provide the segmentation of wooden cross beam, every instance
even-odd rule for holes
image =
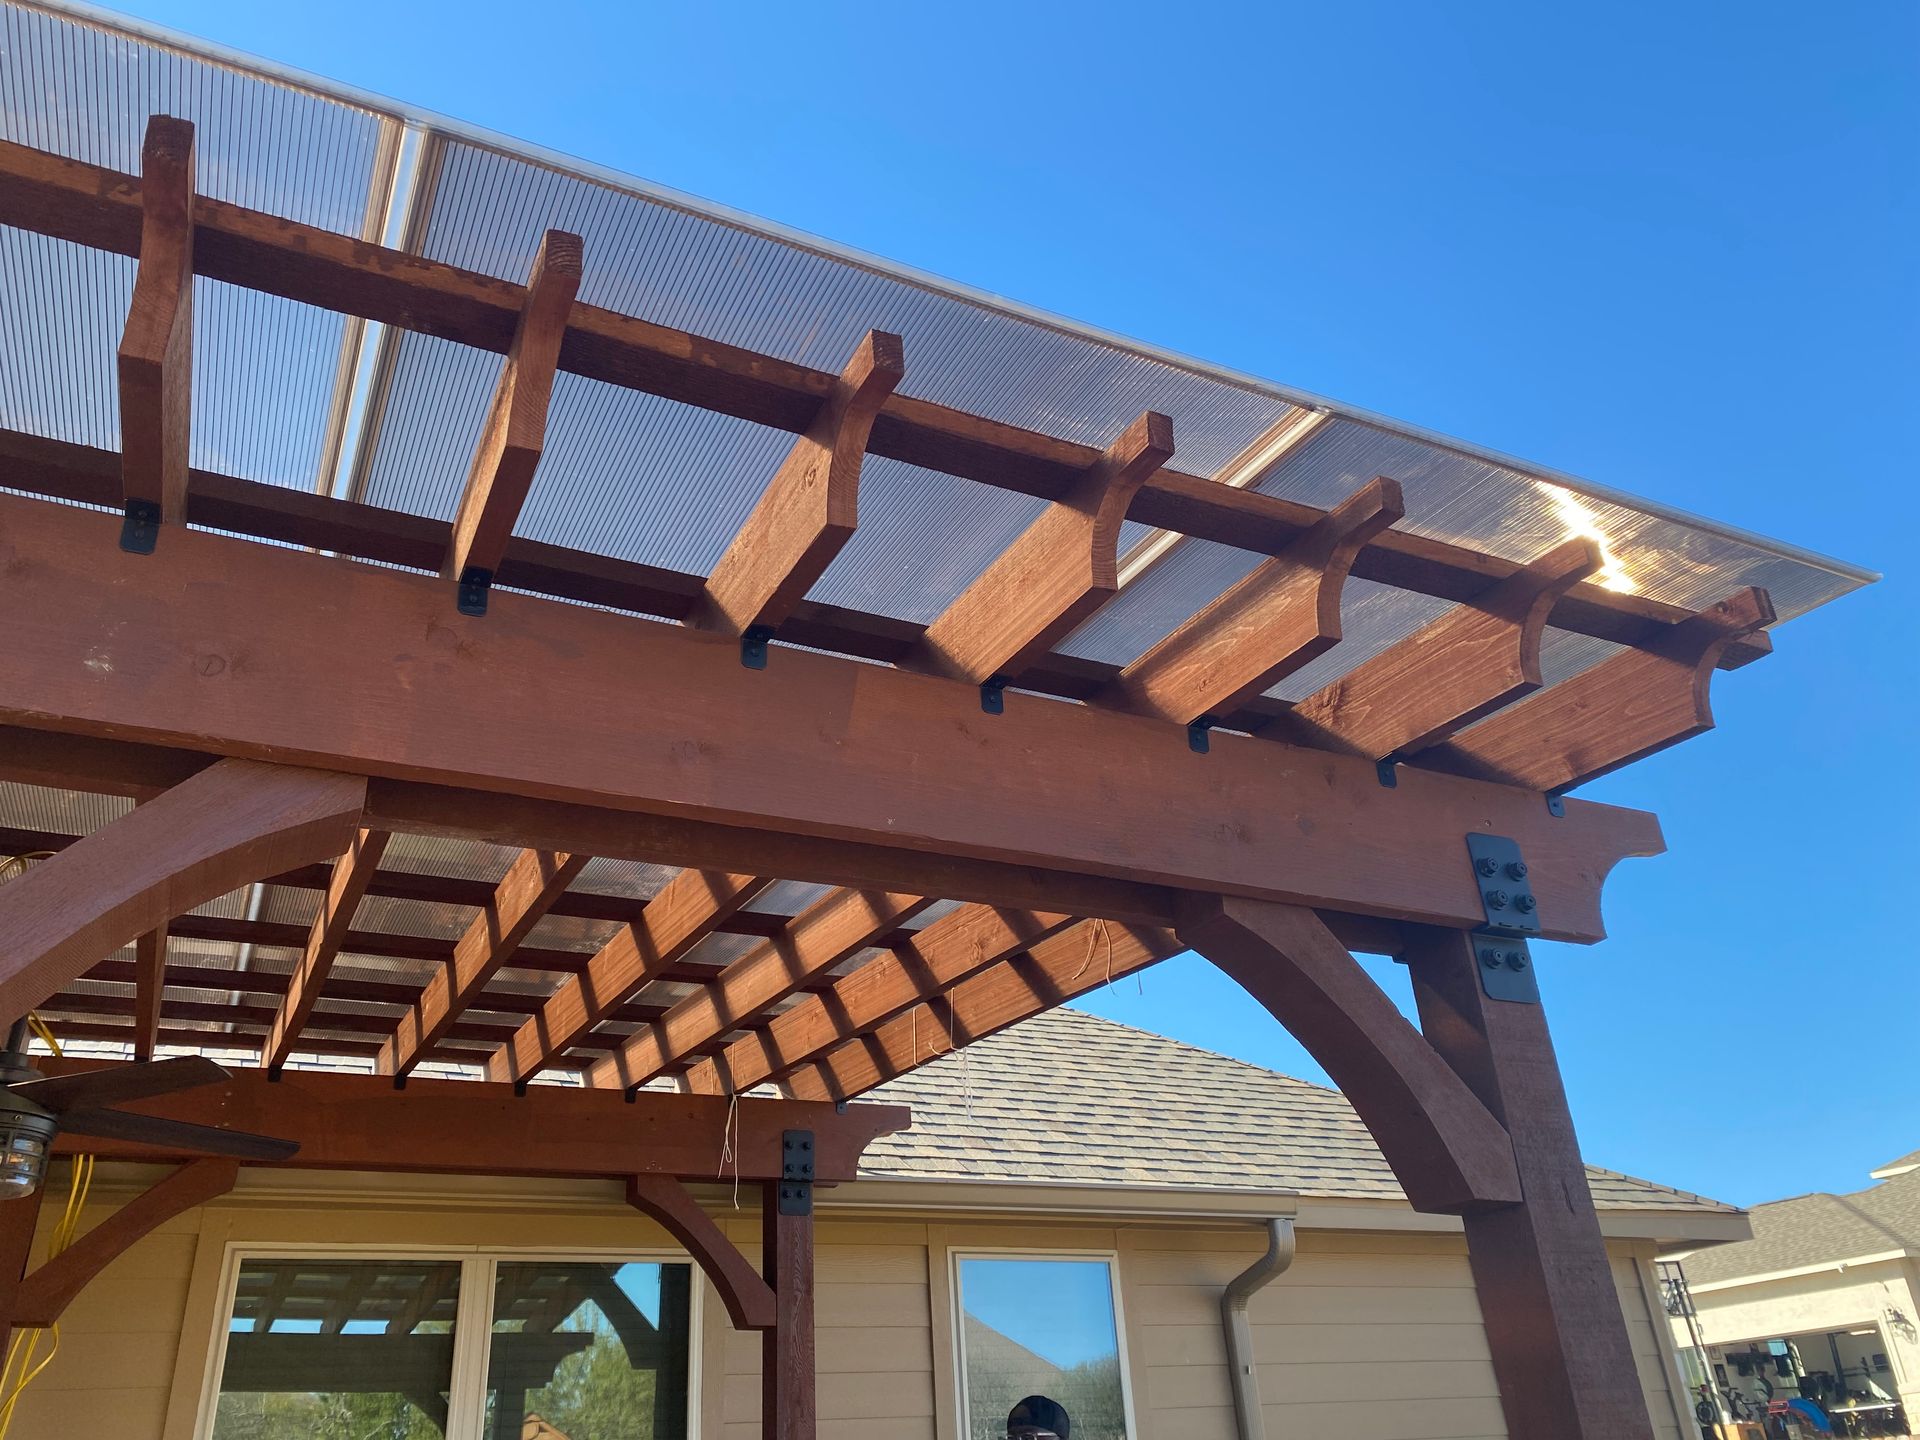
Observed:
[[[285,1064],[319,997],[320,991],[343,945],[359,903],[385,851],[389,836],[385,831],[360,828],[338,860],[285,995],[262,1049],[262,1068],[276,1070]]]
[[[167,116],[150,118],[143,143],[139,259],[129,311],[117,356],[125,502],[131,522],[140,508],[147,524],[185,524],[189,475],[195,160],[193,126]]]

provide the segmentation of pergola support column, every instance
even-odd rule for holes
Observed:
[[[775,1295],[776,1323],[762,1333],[762,1434],[765,1440],[816,1440],[816,1359],[814,1299],[814,1227],[810,1204],[804,1213],[784,1213],[780,1203],[781,1181],[766,1181],[762,1187],[763,1232],[762,1273]]]
[[[1652,1440],[1651,1423],[1543,1012],[1539,1005],[1490,999],[1482,989],[1472,937],[1452,930],[1413,933],[1407,956],[1424,1033],[1429,1042],[1510,1133],[1522,1196],[1520,1203],[1471,1209],[1464,1216],[1470,1258],[1510,1440]]]

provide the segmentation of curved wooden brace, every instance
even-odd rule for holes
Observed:
[[[1015,678],[1118,592],[1118,542],[1126,513],[1138,491],[1174,454],[1172,421],[1162,413],[1144,411],[1059,500],[1052,504],[957,597],[927,629],[912,665],[978,685],[996,676]]]
[[[626,1201],[655,1220],[686,1248],[714,1284],[736,1330],[772,1330],[777,1322],[776,1298],[773,1290],[697,1203],[681,1181],[670,1176],[649,1174],[628,1176]]]
[[[1764,628],[1777,618],[1766,590],[1749,586],[1641,648],[1624,651],[1491,717],[1419,757],[1422,765],[1456,774],[1547,791],[1568,789],[1713,728],[1709,689],[1713,672],[1732,643],[1767,644]]]
[[[1273,1014],[1325,1069],[1369,1129],[1415,1209],[1433,1213],[1457,1213],[1523,1199],[1509,1133],[1372,980],[1313,911],[1301,907],[1224,897],[1197,897],[1189,915],[1175,928],[1179,939],[1219,967]]]
[[[1549,614],[1559,599],[1603,564],[1599,546],[1589,539],[1573,539],[1560,544],[1475,599],[1452,610],[1295,705],[1288,714],[1259,732],[1263,737],[1342,750],[1376,760],[1417,753],[1541,686],[1540,650]]]
[[[122,438],[122,476],[125,501],[153,507],[166,524],[185,525],[189,466],[195,157],[193,125],[183,120],[157,114],[148,120],[142,150],[141,243],[133,293],[117,356]]]
[[[1105,703],[1185,724],[1236,709],[1332,647],[1341,637],[1340,602],[1345,580],[1362,547],[1404,515],[1404,501],[1399,484],[1381,476],[1355,492],[1296,540],[1285,553],[1261,564],[1126,668],[1101,698]]]
[[[776,628],[825,571],[856,529],[859,476],[874,418],[904,375],[903,343],[898,335],[873,330],[863,339],[823,404],[813,425],[801,434],[707,581],[701,602],[687,620],[691,625],[739,636],[751,628]]]
[[[362,777],[228,758],[202,771],[0,887],[0,1016],[22,1016],[107,956],[168,920],[248,882],[338,855],[353,841],[364,806],[367,781]]]
[[[11,1321],[15,1327],[43,1328],[54,1324],[79,1292],[113,1261],[165,1221],[231,1190],[238,1176],[238,1161],[225,1158],[207,1158],[190,1161],[138,1196],[76,1240],[72,1246],[23,1278],[14,1298]]]

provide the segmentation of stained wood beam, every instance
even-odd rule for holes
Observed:
[[[139,258],[128,316],[117,353],[124,503],[145,512],[142,520],[177,525],[185,524],[188,492],[192,361],[192,319],[195,159],[194,128],[189,122],[157,114],[148,120],[142,151]]]
[[[635,1175],[627,1177],[627,1203],[662,1225],[700,1265],[714,1285],[736,1330],[769,1330],[777,1323],[775,1292],[693,1198],[683,1182],[665,1175]]]
[[[875,1104],[848,1107],[753,1098],[739,1100],[648,1091],[629,1100],[618,1092],[570,1086],[534,1086],[517,1095],[513,1087],[479,1081],[412,1078],[397,1092],[390,1077],[288,1069],[275,1081],[263,1069],[242,1069],[223,1085],[190,1090],[125,1106],[128,1111],[282,1137],[302,1145],[296,1156],[273,1164],[292,1168],[622,1179],[638,1172],[709,1182],[722,1173],[748,1182],[781,1177],[783,1130],[813,1130],[818,1182],[841,1183],[855,1179],[860,1155],[875,1138],[907,1127],[906,1107]],[[90,1153],[113,1159],[152,1161],[178,1153],[124,1139],[63,1133],[54,1141],[57,1154]],[[40,1068],[51,1076],[100,1069],[99,1062],[42,1058]],[[721,1162],[731,1132],[731,1157]]]
[[[1560,596],[1603,564],[1598,545],[1587,539],[1574,539],[1557,546],[1479,598],[1439,618],[1294,706],[1287,715],[1260,733],[1265,737],[1342,750],[1375,760],[1416,755],[1512,701],[1542,686],[1540,651],[1548,616]]]
[[[819,407],[818,417],[803,431],[707,581],[702,599],[689,622],[735,637],[757,627],[770,631],[786,620],[855,532],[860,473],[874,418],[905,372],[901,337],[870,330]]]
[[[1208,716],[1216,718],[1257,696],[1332,647],[1341,636],[1340,599],[1345,580],[1361,547],[1405,513],[1399,484],[1382,476],[1361,488],[1297,541],[1286,554],[1264,562],[1126,668],[1104,699],[1111,704],[1185,725]]]
[[[767,941],[728,965],[718,978],[675,1003],[662,1019],[630,1036],[614,1054],[597,1062],[589,1073],[590,1084],[631,1088],[641,1086],[699,1047],[717,1039],[753,1015],[793,993],[806,978],[828,971],[925,909],[933,900],[918,895],[842,890],[821,899],[796,918],[783,935]]]
[[[104,1269],[161,1224],[232,1189],[238,1175],[238,1161],[225,1158],[193,1158],[84,1233],[66,1250],[24,1277],[12,1305],[12,1323],[17,1327],[43,1328],[55,1324],[73,1299]]]
[[[1622,652],[1490,717],[1423,755],[1422,764],[1463,776],[1554,792],[1576,786],[1713,728],[1709,689],[1714,669],[1728,646],[1738,640],[1767,643],[1764,628],[1777,618],[1767,591],[1749,586],[1642,649]]]
[[[304,948],[262,1050],[262,1068],[277,1070],[285,1064],[320,995],[321,990],[349,932],[355,912],[384,853],[390,835],[385,831],[360,827],[334,865],[332,877],[317,914],[310,927]]]
[[[0,1015],[21,1016],[115,951],[170,919],[264,875],[336,853],[348,843],[364,807],[364,778],[231,759],[202,771],[0,887]]]
[[[812,1207],[790,1215],[779,1202],[780,1183],[773,1181],[762,1184],[762,1274],[775,1297],[775,1324],[761,1332],[761,1440],[817,1440],[817,1372],[815,1314],[815,1245]]]
[[[1197,897],[1177,931],[1180,940],[1219,967],[1273,1014],[1314,1056],[1365,1122],[1415,1209],[1455,1214],[1521,1199],[1512,1143],[1503,1126],[1310,910],[1265,902]]]
[[[713,932],[717,925],[773,882],[767,877],[689,868],[673,878],[647,906],[638,919],[625,925],[593,956],[585,973],[564,983],[488,1062],[487,1073],[490,1080],[524,1083],[583,1038],[612,1011]]]
[[[210,278],[504,354],[525,303],[523,286],[200,196],[194,202],[196,272]],[[560,369],[798,433],[812,425],[834,384],[833,375],[576,302],[560,357]],[[1097,456],[1094,449],[895,394],[875,420],[870,452],[1045,499],[1058,499]],[[0,222],[128,256],[140,253],[140,179],[12,143],[0,143]],[[1128,519],[1264,554],[1282,554],[1325,513],[1305,505],[1165,469],[1140,489]],[[1388,530],[1362,552],[1353,569],[1358,576],[1461,602],[1520,568],[1511,562],[1439,540]],[[1555,611],[1554,625],[1622,643],[1686,617],[1683,610],[1641,597],[1583,585]],[[255,517],[295,505],[335,515],[316,499],[273,486],[248,491]],[[1762,655],[1737,643],[1726,654],[1728,668]],[[324,540],[300,540],[329,550],[347,548]]]
[[[136,989],[134,1015],[133,1058],[137,1061],[152,1060],[157,1042],[164,999],[168,927],[164,924],[137,937],[135,944]]]
[[[1017,678],[1118,591],[1118,542],[1127,511],[1138,490],[1174,453],[1172,421],[1151,410],[1140,415],[1061,498],[1052,504],[929,625],[915,662],[919,667],[978,685],[996,676]]]
[[[531,486],[544,447],[547,418],[561,343],[582,275],[583,243],[577,234],[548,229],[537,252],[523,304],[455,516],[443,571],[444,576],[484,591],[493,581]]]
[[[520,853],[500,883],[490,904],[472,921],[455,946],[451,962],[433,976],[414,1005],[402,1016],[392,1038],[383,1047],[378,1063],[379,1073],[405,1077],[437,1045],[463,1011],[480,999],[493,974],[512,960],[521,944],[592,858],[588,855],[529,849]]]
[[[793,1071],[784,1082],[786,1093],[797,1099],[845,1101],[954,1050],[1178,953],[1184,946],[1169,931],[1086,921],[1035,945],[1022,954],[989,966],[942,997],[923,1003]]]
[[[803,1062],[921,1002],[941,994],[975,973],[1006,960],[1074,923],[1074,917],[1063,913],[1019,911],[973,904],[930,923],[893,954],[876,956],[836,982],[829,991],[801,1002],[727,1047],[723,1053],[688,1070],[685,1083],[696,1094],[742,1093],[767,1080],[776,1079]]]
[[[1290,764],[1272,743],[1228,734],[1197,755],[1177,728],[1089,706],[1022,704],[982,725],[976,687],[795,649],[771,672],[743,668],[736,640],[515,594],[495,594],[487,618],[459,616],[439,580],[186,529],[152,557],[119,552],[112,516],[0,495],[0,533],[33,563],[0,568],[9,644],[0,648],[0,722],[134,743],[293,760],[380,778],[374,827],[504,836],[513,844],[630,857],[654,844],[669,863],[750,867],[757,873],[1094,915],[1142,914],[1154,888],[1242,894],[1392,920],[1470,926],[1483,918],[1476,886],[1453,858],[1463,832],[1479,829],[1512,837],[1530,858],[1546,938],[1597,938],[1601,881],[1616,860],[1660,847],[1652,816],[1586,803],[1549,816],[1536,793],[1411,769],[1386,793],[1369,761],[1311,750]],[[117,624],[104,638],[93,619],[111,609]]]

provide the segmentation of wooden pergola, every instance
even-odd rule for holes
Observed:
[[[765,1333],[765,1435],[813,1437],[810,1185],[851,1179],[867,1142],[908,1122],[903,1109],[845,1103],[951,1050],[1187,948],[1219,964],[1304,1043],[1364,1117],[1416,1209],[1463,1216],[1510,1434],[1520,1440],[1652,1435],[1533,977],[1527,940],[1599,941],[1601,885],[1615,862],[1664,848],[1652,815],[1563,797],[1565,790],[1708,728],[1710,677],[1767,653],[1768,594],[1742,586],[1700,613],[1590,583],[1603,558],[1592,539],[1572,538],[1525,563],[1403,530],[1401,486],[1380,476],[1328,511],[1173,469],[1173,423],[1149,411],[1099,450],[900,394],[911,345],[875,330],[833,375],[579,302],[582,241],[549,231],[524,287],[195,194],[192,127],[155,116],[140,177],[0,144],[0,223],[139,259],[119,360],[120,453],[8,431],[0,442],[0,779],[138,802],[90,834],[11,829],[0,852],[50,854],[0,891],[0,1015],[43,1014],[62,1036],[255,1052],[231,1083],[130,1108],[298,1140],[294,1166],[623,1178],[713,1277],[735,1323]],[[193,278],[197,275],[505,356],[452,523],[190,468]],[[792,449],[711,574],[681,573],[517,537],[560,371],[788,431]],[[926,626],[806,598],[855,529],[863,458],[871,453],[1049,502],[1025,532]],[[1260,564],[1124,667],[1077,659],[1060,642],[1116,593],[1123,519],[1257,553]],[[0,1208],[0,1287],[14,1325],[45,1324],[97,1268],[154,1223],[233,1184],[235,1162],[184,1157],[183,1167],[45,1271],[23,1276],[32,1202]],[[1266,693],[1337,643],[1349,575],[1448,602],[1432,622],[1294,704]],[[726,1145],[735,1174],[763,1189],[767,1247],[758,1275],[693,1203],[681,1181],[714,1177]],[[517,848],[498,884],[383,864],[396,837],[455,837]],[[380,896],[468,908],[454,940],[367,929],[355,911]],[[258,881],[319,895],[311,925],[193,912]],[[199,967],[169,954],[169,936],[296,947],[290,970]],[[676,868],[644,902],[576,887],[593,856]],[[1547,625],[1623,647],[1568,680],[1542,685]],[[1351,952],[1392,954],[1411,967],[1421,1025],[1408,1023]],[[343,953],[434,962],[424,986],[336,975]],[[553,915],[616,924],[593,954],[528,943]],[[752,905],[783,880],[835,887],[790,916]],[[64,1149],[148,1160],[165,1153],[130,1141],[65,1135]],[[372,1076],[288,1068],[313,1053],[371,1059]],[[744,937],[737,959],[691,958],[716,933]],[[546,972],[545,991],[501,984],[503,969]],[[450,1062],[484,1079],[421,1078]]]

